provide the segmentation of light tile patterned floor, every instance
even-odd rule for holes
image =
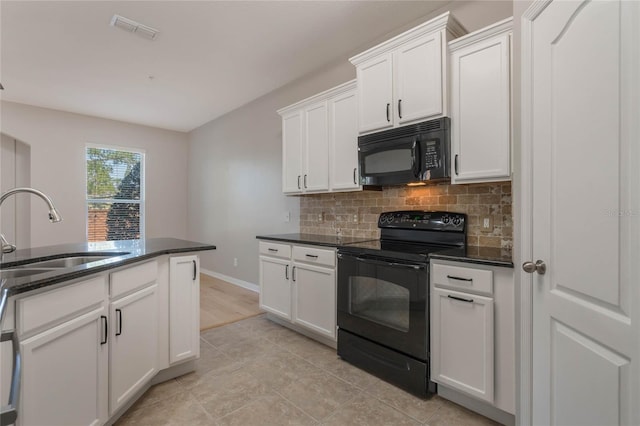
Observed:
[[[393,426],[410,425],[448,426],[461,425],[496,425],[492,421],[436,396],[426,400],[419,399],[356,368],[338,358],[334,350],[271,322],[262,315],[201,333],[201,357],[195,372],[153,387],[117,422],[117,426],[134,425],[237,425],[241,426],[298,425],[360,425],[364,426],[387,425]]]

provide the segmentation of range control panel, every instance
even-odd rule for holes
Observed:
[[[413,229],[464,232],[466,224],[466,215],[461,213],[434,211],[396,211],[394,212],[384,212],[379,216],[378,225],[379,228]]]

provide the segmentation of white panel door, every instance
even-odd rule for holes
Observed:
[[[329,166],[328,162],[329,152],[328,117],[328,106],[327,101],[322,101],[305,109],[305,141],[303,151],[304,164],[303,187],[304,191],[320,191],[329,189]]]
[[[451,85],[451,130],[453,183],[466,183],[492,180],[504,180],[510,178],[510,134],[511,130],[510,113],[510,34],[503,34],[454,51],[451,55],[452,80]]]
[[[102,425],[107,421],[108,357],[108,345],[106,339],[106,309],[101,307],[23,341],[20,345],[23,371],[18,420],[21,426],[38,425]]]
[[[294,314],[293,321],[331,339],[335,339],[336,335],[336,282],[335,269],[320,267],[298,263],[293,263],[292,278],[294,282]]]
[[[376,57],[359,65],[357,69],[358,93],[358,113],[359,129],[360,133],[392,127],[393,125],[393,108],[392,104],[393,100],[392,75],[392,54],[388,53]]]
[[[153,285],[116,301],[110,304],[110,320],[109,324],[110,342],[109,377],[110,377],[109,402],[110,415],[112,415],[155,376],[157,372],[158,320],[157,284]]]
[[[491,403],[494,401],[494,321],[493,302],[491,298],[448,290],[433,288],[431,301],[432,335],[431,339],[432,373],[432,381],[442,384]]]
[[[330,139],[330,144],[331,190],[359,189],[358,154],[357,103],[357,92],[353,90],[330,99],[329,108],[331,112]]]
[[[288,193],[300,193],[302,190],[302,172],[303,126],[303,111],[300,110],[283,117],[282,121],[283,125],[283,184],[283,192]]]
[[[200,330],[199,321],[200,316],[199,297],[200,284],[199,275],[199,260],[197,255],[170,257],[169,306],[169,360],[170,364],[199,356],[199,334]]]
[[[285,260],[275,258],[260,256],[260,270],[259,275],[260,287],[259,304],[261,309],[281,317],[291,320],[292,316],[291,302],[292,302],[289,259]]]
[[[640,134],[638,124],[640,113],[640,93],[638,79],[640,72],[640,3],[632,1],[554,1],[534,5],[527,15],[532,22],[525,26],[525,55],[523,84],[525,99],[523,120],[525,147],[531,147],[532,187],[532,260],[546,263],[546,274],[539,269],[531,275],[523,275],[533,292],[533,386],[532,415],[534,424],[555,425],[607,425],[640,424],[639,314],[640,248],[638,244],[640,231]]]
[[[394,121],[399,124],[437,116],[443,114],[443,96],[442,49],[441,32],[436,32],[422,37],[399,48],[394,54],[393,59],[395,68],[394,73],[395,88],[396,92],[394,110]]]

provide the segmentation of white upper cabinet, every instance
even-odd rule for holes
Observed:
[[[358,135],[357,122],[357,96],[355,88],[334,97],[329,102],[329,108],[331,112],[330,139],[330,172],[331,190],[360,190],[359,177],[357,139]]]
[[[512,17],[449,43],[451,71],[451,106],[452,183],[468,183],[509,180],[511,176],[511,56],[510,51],[512,28]]]
[[[283,192],[288,193],[302,192],[301,180],[302,176],[303,115],[303,110],[295,110],[288,113],[282,117],[283,129]]]
[[[353,80],[287,107],[278,111],[283,120],[283,192],[287,194],[315,193],[361,189],[359,182],[357,151],[357,110],[356,81]]]
[[[467,33],[448,11],[433,19],[364,52],[350,59],[357,69],[358,92],[359,132],[366,133],[447,115],[447,41]]]

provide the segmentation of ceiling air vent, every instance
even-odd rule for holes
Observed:
[[[151,40],[155,40],[159,32],[159,31],[153,28],[132,20],[116,14],[112,17],[110,25],[116,27],[120,28],[128,32],[134,33]]]

